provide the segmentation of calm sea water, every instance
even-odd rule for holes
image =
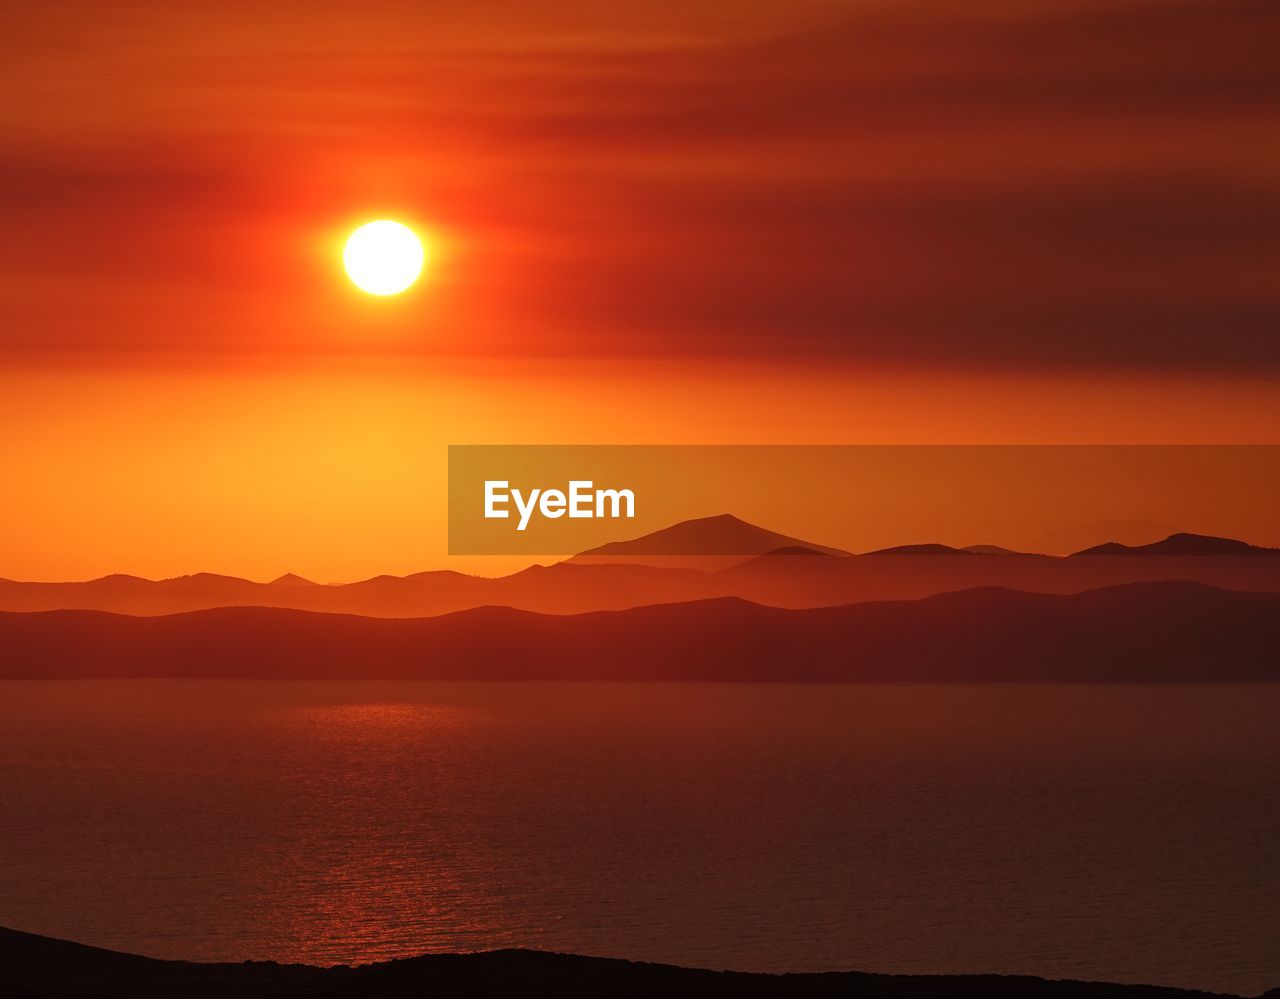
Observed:
[[[166,958],[358,962],[428,951],[524,946],[723,968],[777,970],[854,968],[890,972],[1010,972],[1195,986],[1252,994],[1280,983],[1280,686],[890,685],[301,684],[125,681],[0,684],[0,924]]]

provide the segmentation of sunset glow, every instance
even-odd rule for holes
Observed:
[[[423,2],[80,1],[5,5],[0,80],[0,998],[386,996],[840,996],[1280,999],[1280,725],[1280,59],[1280,5],[1259,0],[800,0]]]
[[[618,9],[599,22],[566,4],[515,5],[504,18],[395,2],[354,23],[345,7],[288,5],[289,15],[251,24],[234,4],[182,8],[141,0],[126,19],[110,5],[84,5],[68,20],[47,4],[23,7],[7,40],[8,94],[0,119],[12,151],[4,163],[7,238],[0,248],[0,417],[23,430],[0,441],[9,531],[0,577],[54,580],[121,572],[174,575],[201,569],[268,577],[288,569],[328,580],[447,567],[494,573],[510,566],[448,560],[443,488],[448,443],[1266,443],[1280,440],[1275,215],[1269,12],[1253,7],[1178,8],[1136,49],[1128,34],[1148,5],[1013,4],[999,17],[923,4],[768,4],[732,10],[664,3]],[[844,547],[891,544],[894,532],[832,511],[813,533]],[[1040,525],[1010,525],[1009,544]]]

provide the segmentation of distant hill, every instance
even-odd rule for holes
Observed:
[[[1248,556],[1162,555],[1124,557],[1081,555],[1062,557],[1017,553],[959,553],[954,549],[932,554],[926,546],[917,546],[910,554],[897,550],[838,558],[753,558],[715,573],[703,588],[706,595],[733,595],[771,606],[803,608],[879,600],[915,599],[941,593],[987,587],[1000,587],[1038,593],[1075,593],[1110,586],[1149,581],[1196,581],[1223,589],[1280,592],[1280,559]]]
[[[793,538],[754,525],[728,514],[684,521],[631,540],[610,543],[582,552],[581,556],[700,555],[759,555],[785,548],[803,548],[827,554],[840,555],[849,554],[841,550]]]
[[[286,573],[271,581],[271,585],[282,586],[313,586],[317,585],[312,581],[293,573]]]
[[[904,545],[875,550],[864,554],[877,556],[920,555],[964,556],[976,554],[968,549],[960,549],[937,543],[922,543],[916,544]]]
[[[223,607],[258,606],[382,617],[423,617],[486,605],[514,606],[545,613],[575,613],[598,609],[617,609],[641,604],[703,598],[715,595],[702,572],[689,569],[607,564],[589,566],[562,562],[552,566],[534,566],[504,577],[488,578],[447,571],[424,572],[402,577],[386,575],[346,584],[326,585],[284,578],[268,583],[204,574],[155,581],[129,576],[114,575],[84,582],[49,583],[0,580],[0,610],[29,611],[60,609],[94,609],[125,614],[152,616]]]
[[[13,999],[229,999],[302,999],[307,996],[340,999],[414,999],[425,996],[504,997],[540,997],[640,999],[662,996],[672,999],[851,999],[1237,999],[1219,994],[1152,986],[1050,981],[1028,976],[901,976],[853,972],[772,975],[702,970],[622,960],[515,949],[467,954],[437,954],[358,966],[317,967],[259,962],[214,964],[152,959],[100,949],[0,928],[0,993]]]
[[[1210,556],[1280,556],[1280,549],[1259,547],[1238,540],[1187,533],[1175,533],[1160,541],[1138,546],[1131,546],[1113,542],[1104,543],[1075,553],[1076,556],[1102,555]]]
[[[145,619],[84,610],[0,615],[0,678],[209,677],[304,679],[470,679],[778,681],[966,680],[1143,681],[1280,680],[1280,594],[1223,591],[1194,583],[1136,583],[1070,595],[1038,594],[991,588],[943,594],[915,601],[876,602],[801,610],[764,607],[734,597],[559,617],[490,606],[426,619],[379,619],[262,608],[227,608]]]

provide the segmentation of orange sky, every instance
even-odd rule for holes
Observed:
[[[441,564],[444,446],[451,442],[1280,441],[1280,216],[1274,4],[1233,0],[997,3],[946,8],[921,2],[495,3],[91,3],[30,4],[7,15],[0,67],[0,413],[3,418],[0,577],[69,578],[124,570],[152,576],[207,569],[265,578],[288,569],[330,580]],[[339,243],[358,222],[396,216],[427,232],[434,257],[422,285],[392,301],[361,296],[341,277]]]
[[[1280,408],[1270,379],[1141,378],[1068,375],[987,377],[876,371],[778,370],[760,365],[569,362],[416,362],[408,367],[381,359],[355,363],[206,365],[197,371],[173,367],[29,366],[0,373],[0,420],[22,431],[0,437],[0,465],[7,469],[4,577],[82,579],[118,570],[158,578],[201,569],[268,579],[289,570],[324,581],[345,581],[385,572],[401,574],[444,565],[488,574],[515,568],[519,559],[446,559],[446,448],[449,443],[1065,443],[1259,443],[1280,441]],[[833,508],[823,517],[766,524],[820,542],[847,544],[874,537]],[[1008,534],[982,540],[1008,543],[1038,532],[1011,523]]]

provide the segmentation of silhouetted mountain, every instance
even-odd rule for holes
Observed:
[[[204,572],[198,572],[165,579],[161,581],[172,586],[196,589],[203,589],[238,585],[246,581],[237,577],[214,573]],[[135,577],[115,577],[130,579]]]
[[[806,999],[1062,999],[1237,999],[1219,994],[1152,986],[1046,980],[1027,976],[901,976],[855,972],[771,975],[703,970],[621,960],[522,950],[430,955],[352,967],[321,968],[265,962],[222,964],[159,960],[100,949],[0,928],[0,992],[13,999],[298,999],[417,999],[424,996],[499,997],[589,997],[699,999],[780,999],[785,996]]]
[[[801,547],[829,554],[844,555],[842,550],[792,538],[754,525],[728,514],[688,520],[634,539],[610,543],[582,552],[582,556],[697,555],[760,555],[782,548]]]
[[[928,556],[937,555],[948,556],[953,555],[966,556],[974,553],[966,549],[960,549],[937,543],[922,543],[916,544],[904,545],[875,550],[864,554],[878,556],[921,555]]]
[[[385,575],[342,585],[263,583],[223,576],[201,575],[158,581],[118,575],[82,582],[57,583],[0,581],[0,610],[27,611],[62,609],[94,609],[134,615],[163,615],[218,607],[260,606],[384,617],[423,617],[488,605],[513,606],[545,613],[575,613],[598,609],[618,609],[648,603],[704,598],[716,594],[701,571],[615,564],[584,565],[567,562],[551,566],[534,566],[506,577],[486,578],[445,570],[400,577]]]
[[[1108,542],[1077,552],[1074,556],[1105,555],[1207,556],[1280,556],[1280,549],[1258,547],[1238,540],[1187,533],[1175,533],[1161,541],[1139,546],[1130,546],[1114,542]]]
[[[293,573],[286,573],[271,581],[270,585],[283,586],[313,586],[317,585],[312,581]]]
[[[963,550],[974,554],[993,555],[1018,555],[1027,553],[1020,552],[996,545],[984,544],[977,544],[973,545],[965,546]]]
[[[1228,556],[1085,556],[1059,557],[1019,553],[999,555],[949,553],[936,555],[869,554],[827,559],[752,559],[714,574],[705,595],[735,595],[766,605],[796,608],[826,606],[874,600],[916,599],[940,593],[993,586],[1042,593],[1076,593],[1108,586],[1147,581],[1192,581],[1227,589],[1280,592],[1280,559]]]
[[[731,558],[727,567],[714,572],[609,561],[594,563],[572,560],[549,566],[534,566],[505,577],[484,578],[444,570],[401,577],[383,576],[344,585],[280,585],[213,576],[154,581],[118,575],[82,583],[29,583],[0,581],[0,610],[98,609],[115,613],[154,615],[233,606],[261,606],[380,617],[425,617],[488,605],[504,606],[557,615],[731,596],[777,607],[818,607],[876,600],[914,599],[944,592],[993,586],[1044,593],[1071,593],[1132,582],[1170,580],[1196,581],[1226,589],[1280,592],[1280,559],[1245,556],[1074,556],[1063,558],[1039,555],[881,555],[788,557],[769,552],[749,559]]]
[[[384,575],[340,586],[309,583],[291,574],[267,584],[207,572],[158,581],[117,574],[85,582],[37,583],[0,580],[0,610],[92,609],[136,615],[156,615],[232,606],[260,606],[381,617],[425,617],[493,604],[555,615],[733,596],[777,607],[818,607],[876,600],[914,599],[944,592],[993,586],[1047,593],[1070,593],[1133,582],[1168,580],[1195,581],[1226,589],[1280,592],[1280,557],[1258,557],[1276,552],[1229,540],[1176,535],[1154,546],[1115,546],[1119,559],[1107,548],[1061,557],[1011,552],[996,553],[929,544],[904,546],[851,556],[826,547],[795,543],[767,546],[756,556],[580,556],[549,566],[535,566],[504,577],[488,578],[444,570],[399,577]],[[782,536],[763,532],[755,538],[762,543]],[[815,552],[829,557],[776,557]]]
[[[1225,591],[1190,583],[1143,583],[1067,595],[1036,594],[990,588],[938,595],[917,601],[874,602],[799,611],[767,607],[732,598],[559,617],[491,606],[427,619],[380,619],[263,608],[226,608],[150,619],[79,610],[0,615],[0,678],[165,677],[488,680],[539,679],[753,681],[974,680],[1137,681],[1280,680],[1280,594]]]

